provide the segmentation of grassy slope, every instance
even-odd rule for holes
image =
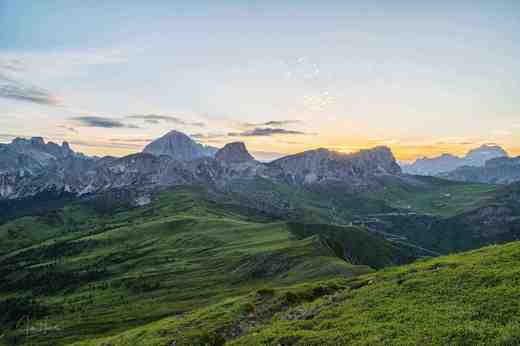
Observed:
[[[420,246],[441,254],[446,254],[474,249],[490,244],[507,242],[520,239],[520,197],[518,185],[500,186],[452,182],[436,178],[415,176],[415,184],[404,184],[394,179],[385,182],[385,190],[370,194],[366,197],[385,200],[392,207],[399,208],[398,212],[374,214],[359,217],[359,223],[378,230],[402,237],[406,241]]]
[[[291,216],[309,223],[323,223],[346,224],[362,216],[398,212],[411,212],[443,218],[455,216],[478,208],[492,202],[497,196],[498,187],[494,185],[454,182],[438,178],[422,176],[407,176],[399,178],[387,176],[378,177],[380,186],[371,192],[352,194],[346,193],[342,190],[328,190],[327,193],[311,191],[296,186],[279,183],[260,178],[254,179],[237,180],[231,188],[241,192],[238,199],[253,195],[253,199],[264,200],[275,206],[277,211],[281,211],[284,217]]]
[[[408,254],[358,228],[333,228],[324,239],[319,226],[313,225],[309,234],[294,232],[294,226],[236,206],[211,202],[203,191],[185,188],[162,194],[152,205],[136,209],[115,211],[110,215],[97,214],[91,207],[80,204],[69,205],[60,211],[40,216],[15,220],[1,226],[5,242],[0,255],[0,271],[4,280],[0,284],[0,301],[24,296],[35,299],[35,303],[48,311],[34,318],[30,325],[34,327],[43,323],[57,328],[46,335],[36,330],[27,341],[23,339],[24,314],[16,315],[17,320],[4,321],[3,329],[8,331],[0,341],[6,343],[16,341],[27,344],[49,345],[62,344],[106,336],[136,327],[165,317],[178,315],[246,293],[257,287],[280,287],[332,277],[350,277],[373,271],[367,264],[377,267],[403,262]],[[367,256],[366,252],[371,250],[368,244],[373,244],[373,249],[385,249],[379,256]],[[355,265],[339,258],[338,254],[356,260]],[[334,234],[353,233],[345,239]],[[344,253],[335,252],[339,245]],[[20,318],[19,327],[14,326]]]
[[[416,247],[419,254],[438,255],[473,249],[491,243],[509,241],[517,239],[517,226],[510,223],[500,226],[499,232],[495,231],[496,227],[487,224],[477,229],[474,224],[466,222],[466,214],[480,208],[501,203],[504,199],[500,188],[493,185],[460,183],[432,177],[414,176],[391,177],[382,175],[378,180],[379,187],[367,193],[349,194],[340,189],[330,189],[324,194],[262,179],[248,180],[241,183],[235,188],[248,196],[253,196],[260,200],[268,200],[282,211],[282,216],[295,220],[303,220],[308,223],[323,223],[345,225],[363,225],[377,231],[401,246]],[[503,234],[496,237],[487,235],[494,232]]]
[[[93,208],[87,205],[74,204],[72,203],[59,209],[49,210],[36,213],[31,216],[24,216],[8,221],[0,225],[0,238],[2,241],[0,244],[0,258],[3,255],[18,249],[22,249],[47,240],[74,233],[79,234],[83,231],[91,231],[103,223],[103,217],[95,212]]]
[[[242,297],[229,299],[215,305],[175,318],[169,318],[108,338],[81,343],[80,346],[109,345],[117,346],[136,345],[148,346],[168,345],[340,345],[518,345],[520,341],[520,284],[520,242],[488,247],[467,253],[420,261],[406,266],[391,268],[351,279],[334,280],[273,290],[258,290]]]
[[[310,321],[303,318],[286,320],[295,310],[285,312],[278,316],[256,336],[236,340],[237,345],[257,344],[263,341],[270,343],[288,336],[295,336],[295,344],[307,345],[340,344],[445,345],[449,344],[464,345],[517,345],[520,341],[520,305],[517,298],[520,293],[518,282],[520,275],[520,243],[512,243],[508,245],[491,247],[468,253],[419,262],[408,266],[386,270],[364,277],[368,285],[358,289],[347,289],[335,296],[297,307],[298,315],[311,311],[314,316]]]
[[[415,184],[408,184],[393,180],[384,180],[384,189],[375,193],[367,194],[366,197],[384,201],[391,207],[404,210],[412,211],[423,214],[429,214],[442,217],[449,217],[457,215],[482,206],[494,198],[497,190],[497,186],[485,184],[478,184],[454,182],[433,177],[421,176],[412,176],[418,182]]]

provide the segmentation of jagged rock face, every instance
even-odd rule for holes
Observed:
[[[235,142],[227,144],[221,149],[216,153],[215,157],[217,160],[229,163],[238,163],[252,161],[255,159],[248,151],[244,143],[242,142]]]
[[[53,188],[61,190],[74,190],[82,176],[94,166],[95,160],[80,154],[75,154],[65,141],[61,146],[52,142],[47,143],[40,137],[34,137],[30,139],[17,138],[9,144],[0,144],[0,198],[18,198],[33,195],[45,190]]]
[[[96,167],[90,174],[77,191],[79,194],[96,193],[104,190],[117,189],[133,186],[145,189],[151,186],[160,184],[162,176],[166,171],[168,165],[172,160],[167,157],[158,157],[151,154],[141,153],[127,156],[119,159],[107,160]]]
[[[440,175],[442,177],[451,180],[467,182],[487,183],[496,184],[507,184],[520,181],[520,157],[513,158],[503,157],[488,160],[483,167],[477,167],[465,166],[448,173]]]
[[[310,184],[327,181],[340,181],[355,184],[363,183],[364,179],[369,177],[382,174],[400,174],[401,170],[390,150],[385,147],[379,147],[371,150],[364,150],[354,154],[344,154],[324,149],[313,150],[279,159],[274,161],[270,165],[280,167],[286,174],[290,174],[305,184]]]
[[[1,175],[0,176],[0,197],[5,198],[9,197],[10,196],[14,193],[17,186],[18,180],[17,182],[17,177],[12,175],[7,174],[3,174]]]
[[[217,149],[211,147],[205,146],[196,142],[186,135],[177,131],[170,131],[169,133],[147,145],[143,150],[143,153],[147,153],[159,156],[168,156],[175,160],[184,161],[188,161],[203,157],[213,157]]]
[[[42,170],[43,166],[39,161],[26,154],[20,153],[16,151],[9,145],[2,144],[0,147],[0,173],[15,173],[20,172],[29,173],[35,173]]]
[[[403,165],[403,171],[408,174],[425,175],[438,175],[453,171],[464,166],[474,166],[478,167],[483,166],[489,160],[500,157],[507,157],[508,155],[506,151],[500,147],[495,145],[483,145],[480,147],[469,151],[464,158],[449,154],[444,154],[438,157],[432,158],[422,158],[409,165]]]
[[[15,138],[9,146],[13,151],[19,154],[24,154],[39,162],[40,164],[45,165],[52,164],[53,161],[59,160],[72,155],[73,153],[67,142],[64,142],[62,146],[52,142],[45,143],[42,137],[33,137],[30,139]]]

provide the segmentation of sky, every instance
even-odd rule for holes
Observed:
[[[139,151],[148,142],[173,129],[184,132],[200,142],[219,147],[231,141],[244,141],[254,156],[265,159],[321,147],[346,152],[383,145],[389,146],[399,160],[406,161],[447,152],[461,154],[484,143],[497,143],[514,155],[520,155],[520,0],[478,1],[414,1],[408,0],[382,1],[270,1],[208,0],[188,1],[0,0],[0,142],[8,142],[16,137],[40,136],[56,142],[67,140],[75,150],[94,155],[123,155]]]

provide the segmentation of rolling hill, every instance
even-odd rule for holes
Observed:
[[[0,285],[0,305],[5,313],[1,342],[8,344],[64,345],[73,342],[108,336],[171,316],[179,315],[244,294],[258,287],[273,289],[305,282],[309,283],[333,277],[353,277],[385,267],[409,262],[415,258],[413,249],[393,244],[361,228],[291,223],[235,204],[214,201],[204,189],[185,187],[159,194],[151,204],[138,208],[120,208],[108,212],[98,210],[95,201],[72,202],[61,208],[11,220],[0,226],[0,272],[3,279]]]

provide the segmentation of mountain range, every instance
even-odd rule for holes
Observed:
[[[444,154],[438,157],[417,159],[414,163],[402,165],[403,172],[407,174],[433,176],[454,181],[491,184],[508,184],[520,181],[520,157],[509,157],[506,151],[497,145],[484,145],[478,148],[470,150],[467,155],[463,157],[459,157],[449,154]]]
[[[72,151],[66,142],[60,146],[51,142],[45,143],[42,138],[36,137],[26,140],[17,138],[9,144],[1,144],[0,149],[0,197],[4,199],[14,199],[28,197],[49,190],[65,191],[79,196],[100,193],[115,189],[131,188],[137,194],[147,194],[155,190],[169,186],[188,185],[201,185],[217,190],[224,190],[236,179],[257,177],[294,184],[318,187],[333,184],[340,184],[352,190],[365,190],[375,187],[375,177],[386,174],[393,175],[401,175],[401,170],[390,150],[384,146],[351,154],[343,154],[323,149],[314,150],[283,158],[267,163],[256,161],[241,142],[230,143],[220,150],[199,144],[183,133],[176,131],[171,131],[162,137],[148,144],[141,153],[129,155],[121,158],[109,157],[89,157]]]
[[[479,167],[471,166],[462,166],[452,171],[443,173],[438,175],[440,177],[451,180],[469,182],[474,182],[492,184],[507,184],[520,181],[520,157],[498,157],[486,161],[484,165]]]
[[[0,220],[32,213],[34,206],[48,209],[70,199],[95,200],[97,209],[109,211],[119,206],[142,206],[151,203],[158,193],[176,187],[196,186],[207,190],[220,203],[226,201],[282,218],[307,222],[347,225],[351,224],[362,225],[392,241],[405,241],[423,253],[444,253],[469,249],[496,241],[514,240],[518,233],[515,215],[519,201],[491,185],[477,185],[472,183],[507,183],[519,177],[518,160],[504,157],[487,160],[483,167],[464,166],[446,174],[446,178],[458,182],[403,173],[390,149],[386,147],[378,147],[348,154],[322,149],[311,150],[277,159],[268,163],[256,161],[242,142],[229,143],[220,149],[203,146],[181,132],[172,131],[144,147],[143,152],[121,157],[89,157],[73,151],[68,144],[45,143],[42,138],[16,139],[9,144],[0,145],[0,206],[3,210]],[[484,147],[470,152],[464,160],[476,163],[502,151],[496,148]],[[452,225],[458,225],[459,230],[473,228],[478,220],[478,232],[459,232]]]
[[[508,153],[501,147],[493,144],[484,144],[478,148],[472,149],[465,156],[460,157],[450,154],[443,154],[437,157],[431,158],[421,158],[410,164],[406,164],[402,166],[404,172],[409,174],[426,175],[434,176],[440,174],[449,172],[464,166],[481,167],[489,160],[500,157],[508,157]]]

